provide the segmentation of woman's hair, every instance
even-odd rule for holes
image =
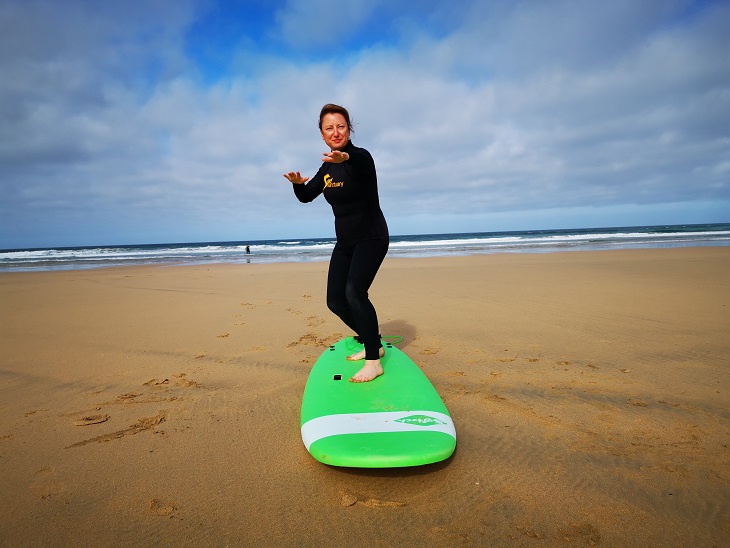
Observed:
[[[347,109],[341,106],[334,104],[325,104],[320,113],[319,120],[319,126],[320,132],[322,129],[322,120],[325,115],[330,114],[339,113],[344,117],[350,132],[353,133],[354,129],[351,122],[349,113]]]

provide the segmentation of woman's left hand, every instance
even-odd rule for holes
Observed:
[[[324,153],[323,158],[323,162],[332,163],[342,163],[349,160],[349,154],[338,150],[335,150],[330,152]]]

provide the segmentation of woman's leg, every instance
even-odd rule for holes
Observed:
[[[348,276],[345,287],[345,294],[349,307],[351,316],[357,328],[357,332],[365,347],[365,360],[377,360],[380,356],[381,344],[376,310],[369,299],[368,291],[384,259],[388,249],[388,244],[379,240],[368,240],[355,245],[352,255]]]
[[[368,291],[388,249],[388,243],[377,240],[369,240],[348,248],[337,243],[330,261],[327,286],[327,306],[333,312],[361,338],[366,350],[366,359],[378,359],[381,347],[377,316],[376,312],[368,296]]]
[[[327,307],[335,314],[355,333],[359,334],[358,328],[349,305],[346,294],[346,289],[352,257],[352,250],[345,247],[337,243],[333,250],[329,266],[327,285]]]

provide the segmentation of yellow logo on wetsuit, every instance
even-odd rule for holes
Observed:
[[[343,187],[344,185],[344,181],[338,182],[334,182],[332,181],[332,177],[329,173],[324,176],[324,184],[325,182],[324,188],[330,188]]]

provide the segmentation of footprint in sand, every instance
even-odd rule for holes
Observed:
[[[164,517],[170,517],[174,515],[178,510],[176,505],[171,502],[158,499],[153,499],[148,502],[148,513],[152,515]]]
[[[128,428],[111,433],[98,436],[69,445],[65,449],[75,448],[96,442],[105,442],[124,437],[130,435],[134,435],[146,430],[154,430],[160,424],[166,420],[166,413],[161,412],[157,415],[150,417],[144,417],[139,419]]]
[[[358,498],[352,494],[346,493],[342,493],[340,500],[340,505],[344,507],[349,507],[354,505],[358,502]]]
[[[199,388],[202,386],[198,383],[190,380],[186,378],[187,374],[185,373],[179,373],[172,376],[175,380],[171,383],[170,379],[165,378],[164,380],[153,379],[144,383],[143,386],[162,387],[163,391],[167,391],[163,388],[171,385],[175,387],[190,388]]]
[[[589,523],[577,523],[570,526],[571,527],[562,531],[564,541],[569,542],[580,542],[594,546],[601,542],[602,537],[599,531],[594,526]]]
[[[358,501],[358,503],[364,506],[371,508],[397,508],[405,506],[405,503],[397,501],[390,501],[375,499],[368,499],[363,501]]]
[[[26,412],[24,416],[27,417],[31,417],[39,413],[44,412],[49,410],[47,409],[38,409],[40,410],[35,410],[27,412]]]
[[[144,383],[143,382],[143,386],[157,386],[166,385],[170,383],[169,379],[157,380],[158,379],[153,379]]]
[[[426,348],[419,352],[419,353],[423,355],[433,355],[438,353],[442,349],[436,348],[437,349],[430,348]]]
[[[76,426],[84,426],[98,424],[105,422],[111,417],[107,414],[97,414],[85,416],[78,420],[73,423]]]
[[[310,332],[300,337],[298,340],[288,344],[287,347],[294,347],[300,345],[309,345],[319,347],[326,347],[328,339],[321,338],[316,334]]]
[[[61,500],[65,500],[64,494],[67,490],[65,484],[59,481],[55,469],[51,467],[47,467],[40,470],[36,473],[32,482],[29,486],[29,490],[43,500],[61,497]]]
[[[316,316],[310,316],[308,317],[307,318],[307,325],[312,328],[314,328],[326,322],[325,321],[325,320]]]
[[[358,504],[371,508],[397,508],[405,506],[405,503],[397,501],[390,501],[371,498],[365,500],[361,500],[356,496],[350,493],[342,493],[340,499],[340,505],[344,507],[349,507]]]
[[[201,386],[199,383],[186,378],[187,373],[179,373],[172,376],[177,379],[175,382],[175,386],[186,388],[200,388]]]

